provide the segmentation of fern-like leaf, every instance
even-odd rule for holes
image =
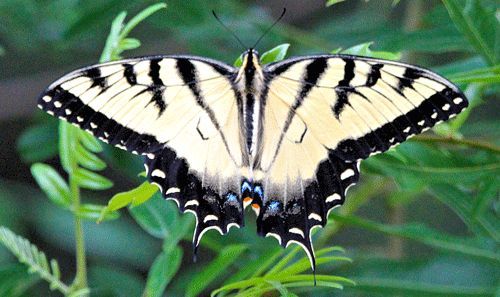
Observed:
[[[28,271],[31,273],[35,273],[48,282],[50,286],[51,290],[58,290],[66,296],[70,293],[70,288],[60,280],[60,272],[58,263],[55,259],[50,260],[50,265],[45,254],[39,250],[36,246],[32,244],[26,239],[17,235],[8,228],[1,226],[0,229],[0,242],[11,252],[17,257],[20,262],[28,266]]]

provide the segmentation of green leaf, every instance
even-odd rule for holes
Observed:
[[[68,185],[65,180],[61,177],[57,171],[50,166],[45,164],[40,163],[36,163],[31,166],[31,172],[37,183],[51,201],[57,205],[67,209],[71,204],[72,200],[70,190]]]
[[[112,181],[96,173],[83,168],[79,168],[73,173],[73,177],[80,187],[87,189],[94,190],[105,190],[110,188],[114,185]]]
[[[472,216],[477,219],[484,214],[487,210],[490,204],[494,203],[495,199],[498,199],[498,195],[500,182],[500,176],[496,176],[498,177],[494,180],[490,181],[484,181],[480,188],[480,190],[476,198],[473,203]]]
[[[168,6],[164,3],[158,3],[148,7],[140,12],[129,21],[124,27],[121,31],[118,40],[122,40],[126,38],[133,29],[141,22],[156,12],[167,7]]]
[[[456,83],[467,83],[476,82],[491,83],[491,84],[500,82],[500,75],[497,74],[500,73],[500,65],[482,68],[463,72],[456,73],[446,76],[451,80]]]
[[[111,27],[110,32],[107,38],[103,51],[99,60],[100,63],[111,61],[120,58],[115,52],[117,50],[120,39],[120,33],[123,27],[123,23],[125,19],[127,14],[123,10],[113,21]]]
[[[371,296],[402,296],[456,296],[452,290],[464,292],[462,296],[476,296],[471,292],[492,291],[498,284],[498,267],[495,262],[479,261],[454,253],[438,253],[428,257],[406,257],[402,260],[382,258],[375,254],[359,254],[350,267],[345,267],[346,271],[358,285],[346,289],[354,295]],[[397,287],[394,291],[398,290],[413,289],[421,292],[402,291],[398,293],[391,293],[389,283]],[[381,291],[377,293],[379,289],[387,290],[384,295]],[[370,286],[365,287],[366,281],[370,281]],[[410,245],[415,252],[416,246]],[[443,290],[440,294],[438,288]]]
[[[485,59],[492,66],[496,65],[499,58],[500,48],[495,50],[500,38],[500,34],[497,34],[498,26],[498,21],[495,15],[494,10],[485,8],[483,5],[486,1],[479,1],[467,0],[465,6],[460,5],[464,2],[454,0],[442,0],[452,20],[458,29],[462,32],[469,42]]]
[[[500,75],[496,74],[484,74],[482,75],[473,75],[466,77],[460,77],[452,79],[452,81],[458,84],[465,83],[480,83],[493,84],[500,83]]]
[[[220,251],[219,255],[209,264],[203,268],[200,272],[193,276],[187,288],[186,293],[186,297],[192,297],[196,296],[204,290],[214,281],[226,273],[226,271],[232,263],[236,261],[243,252],[247,249],[247,245],[229,245]]]
[[[17,235],[7,228],[3,227],[0,227],[0,242],[12,253],[17,257],[20,262],[28,266],[30,273],[36,273],[43,279],[48,282],[53,289],[56,289],[65,295],[69,294],[69,287],[60,280],[58,266],[54,260],[51,260],[51,264],[50,267],[46,256],[43,252],[39,251],[37,247],[24,238]],[[57,267],[55,271],[50,270],[52,268]]]
[[[158,187],[146,181],[144,182],[138,187],[130,191],[117,194],[110,200],[108,204],[111,210],[116,210],[120,208],[124,207],[130,204],[135,207],[145,202],[151,198],[158,191]]]
[[[180,267],[183,253],[181,248],[177,247],[171,248],[173,249],[164,250],[155,260],[148,274],[145,292],[144,292],[143,296],[148,297],[161,297],[166,287],[175,275]]]
[[[127,205],[132,204],[132,206],[136,206],[141,204],[148,200],[158,191],[158,187],[147,182],[143,182],[141,185],[129,191],[116,194],[109,200],[107,205],[102,211],[101,216],[103,217],[109,213],[117,210],[127,206]],[[101,221],[101,218],[98,219]]]
[[[261,63],[262,64],[266,64],[283,60],[286,56],[290,44],[286,43],[277,46],[266,52],[262,54],[260,59]]]
[[[103,148],[100,142],[92,135],[86,131],[82,130],[78,130],[79,132],[79,136],[80,142],[85,148],[94,153],[99,153],[103,151]]]
[[[78,141],[78,130],[70,124],[66,122],[61,121],[59,124],[59,153],[62,167],[64,168],[66,172],[71,174],[76,166],[76,162],[74,154],[76,150],[76,145]]]
[[[370,46],[374,43],[372,42],[368,42],[366,43],[360,44],[341,51],[340,53],[342,54],[346,54],[359,56],[363,56],[390,60],[397,60],[401,59],[401,53],[397,53],[382,51],[371,51]]]
[[[266,277],[257,277],[226,285],[211,292],[212,297],[224,291],[238,290],[259,286],[268,281],[277,281],[281,283],[287,288],[289,284],[292,287],[300,286],[301,287],[310,287],[314,281],[314,275],[273,275]],[[333,288],[342,289],[343,287],[342,283],[352,285],[356,284],[353,281],[344,277],[329,275],[316,275],[317,286],[323,286]],[[274,288],[270,286],[267,288],[262,289],[262,292],[266,292]],[[255,296],[255,294],[251,294],[250,296]]]
[[[166,3],[157,3],[159,4],[152,5],[143,10],[133,17],[130,21],[125,24],[124,23],[126,16],[126,12],[122,12],[113,20],[110,32],[107,38],[105,46],[100,58],[101,63],[121,58],[120,54],[126,50],[138,47],[140,44],[139,40],[127,38],[130,32],[141,22],[145,19],[159,10],[166,7]]]
[[[133,38],[126,38],[122,40],[121,40],[119,44],[119,48],[124,51],[126,50],[130,50],[135,49],[141,46],[141,42],[137,39]]]
[[[346,1],[344,0],[327,0],[326,5],[328,7],[336,4],[342,2]]]
[[[271,284],[280,294],[281,297],[297,297],[299,296],[295,294],[288,291],[286,287],[281,284],[280,282],[274,281],[267,281],[267,283]]]
[[[440,201],[446,205],[458,215],[469,228],[473,232],[479,236],[487,236],[493,239],[497,242],[500,242],[500,222],[497,215],[498,214],[487,212],[478,217],[474,216],[475,207],[469,191],[460,186],[454,185],[435,184],[430,186],[429,191]],[[493,176],[482,180],[491,180],[492,183],[495,184],[494,180],[498,180],[498,175]]]
[[[291,262],[294,258],[301,250],[301,248],[297,246],[298,247],[293,248],[290,252],[288,252],[286,256],[280,259],[266,274],[267,275],[275,274],[280,271]]]
[[[393,177],[398,184],[406,190],[412,191],[422,189],[422,185],[439,184],[446,184],[453,185],[460,183],[472,185],[486,177],[500,173],[500,164],[488,160],[479,162],[472,158],[463,158],[464,155],[459,153],[453,154],[448,151],[421,144],[413,141],[409,141],[401,145],[395,150],[390,151],[382,155],[374,156],[363,162],[364,168],[372,172]],[[394,152],[404,155],[405,161],[394,156]]]
[[[146,202],[138,206],[132,207],[129,208],[130,213],[137,223],[150,234],[158,238],[167,238],[176,244],[178,239],[182,238],[190,226],[189,222],[191,218],[188,216],[179,217],[177,207],[172,201],[165,201],[158,193]]]
[[[297,246],[281,261],[270,270],[266,275],[267,276],[274,274],[294,275],[306,271],[310,268],[310,263],[309,258],[305,255],[297,261],[288,265],[287,267],[284,267],[283,262],[287,263],[291,262],[288,260],[291,259],[299,252],[302,251],[300,247]],[[337,246],[332,247],[324,248],[315,252],[317,266],[332,261],[351,261],[351,259],[344,257],[323,257],[323,256],[332,252],[345,252],[342,248]],[[253,275],[255,276],[259,274]]]
[[[488,65],[484,61],[481,56],[477,55],[466,59],[456,61],[443,65],[432,67],[431,69],[436,72],[448,78],[452,77],[461,73],[466,73],[488,69]]]
[[[335,220],[347,224],[353,225],[373,231],[381,232],[389,235],[398,236],[418,241],[427,245],[444,250],[458,252],[467,255],[482,258],[491,261],[500,262],[500,254],[496,253],[464,239],[462,238],[441,233],[422,224],[409,224],[397,226],[390,226],[353,216],[343,216],[332,212],[331,217]]]
[[[76,147],[76,151],[74,152],[77,163],[86,168],[94,171],[98,171],[102,170],[106,168],[106,163],[98,157],[93,153],[85,149],[83,145],[77,143]]]
[[[276,261],[282,257],[286,250],[279,248],[274,249],[276,250],[269,250],[267,253],[260,256],[259,261],[252,261],[246,264],[244,268],[233,274],[227,279],[224,284],[228,284],[243,280],[251,277],[255,277],[260,276],[266,272]]]
[[[242,57],[243,59],[243,55],[240,55],[235,61],[233,64],[235,67],[241,67],[241,66],[243,62]]]
[[[292,264],[288,267],[282,270],[279,274],[290,275],[294,275],[308,271],[311,269],[309,258],[305,257]],[[336,262],[352,262],[351,258],[340,256],[329,256],[325,257],[316,257],[316,265],[317,267],[321,265]]]
[[[99,220],[99,222],[103,221],[116,219],[119,217],[119,213],[115,212],[108,212],[103,214],[103,209],[104,211],[105,207],[106,206],[94,204],[90,204],[86,203],[88,204],[82,204],[78,210],[76,211],[76,215],[84,219],[92,221],[96,221]]]

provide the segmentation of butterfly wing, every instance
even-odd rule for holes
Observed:
[[[263,188],[265,193],[258,219],[258,230],[262,235],[275,237],[285,246],[292,242],[298,243],[305,248],[314,267],[314,259],[310,236],[311,228],[326,225],[328,213],[332,208],[343,203],[347,189],[359,179],[358,162],[372,154],[383,152],[413,135],[423,131],[457,114],[467,106],[467,100],[457,87],[445,79],[431,71],[402,63],[344,55],[326,55],[291,59],[269,65],[265,69],[268,83],[264,97],[265,101],[263,143],[262,153],[257,169],[261,171]]]
[[[89,132],[103,141],[128,151],[146,156],[145,166],[149,180],[158,186],[165,197],[176,201],[181,210],[193,212],[198,220],[193,241],[197,245],[203,233],[209,229],[216,229],[225,234],[232,225],[240,226],[243,222],[240,186],[240,170],[243,160],[238,110],[241,103],[230,79],[236,70],[229,66],[212,60],[187,56],[157,56],[125,60],[97,65],[75,71],[54,82],[40,97],[38,102],[40,108]]]

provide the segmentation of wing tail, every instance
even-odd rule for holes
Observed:
[[[179,158],[173,150],[166,147],[161,150],[154,153],[150,153],[146,158],[145,165],[147,172],[147,176],[151,183],[158,186],[162,194],[166,199],[175,201],[181,212],[190,212],[195,216],[196,222],[193,238],[193,244],[194,252],[197,253],[197,248],[204,234],[213,228],[222,234],[226,234],[231,227],[241,227],[243,224],[243,208],[240,190],[231,187],[234,183],[231,181],[225,181],[227,185],[224,190],[215,189],[211,186],[203,185],[196,173],[190,172],[188,164],[183,158]]]

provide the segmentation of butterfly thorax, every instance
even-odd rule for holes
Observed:
[[[244,129],[245,144],[250,157],[250,162],[255,159],[260,143],[262,127],[262,110],[261,93],[264,87],[264,75],[261,66],[260,66],[258,53],[254,49],[250,49],[243,54],[242,65],[238,73],[236,81],[236,85],[240,93],[243,100],[242,117]]]

